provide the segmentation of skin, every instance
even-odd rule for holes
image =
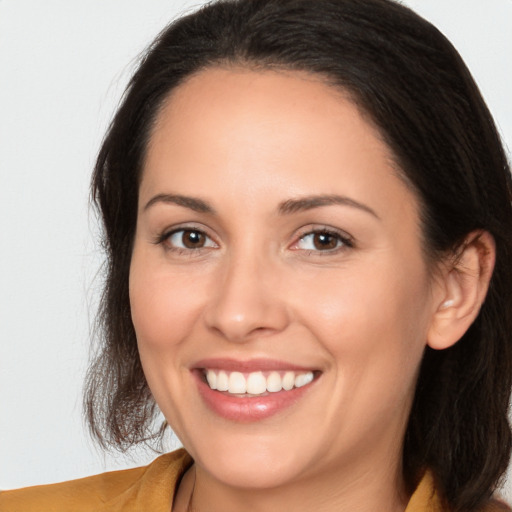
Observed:
[[[185,510],[195,480],[193,510],[224,511],[312,510],[321,511],[404,511],[408,500],[401,473],[401,447],[421,357],[431,334],[443,337],[438,315],[447,317],[457,304],[441,308],[450,291],[458,289],[452,277],[434,279],[423,255],[417,200],[395,171],[389,149],[345,94],[304,73],[212,68],[195,75],[173,92],[161,111],[151,138],[140,187],[138,219],[130,274],[130,300],[142,363],[150,388],[169,423],[196,462],[184,479],[173,510]],[[262,421],[242,423],[221,418],[204,405],[190,368],[200,359],[212,357],[239,359],[268,358],[317,369],[320,375],[296,404]],[[285,201],[335,194],[359,203],[331,204],[282,213],[278,209]],[[203,248],[180,248],[182,232],[166,238],[162,235],[184,227],[205,233]],[[214,212],[200,212],[181,204],[153,199],[163,193],[202,199]],[[332,231],[335,249],[316,248],[311,231]]]

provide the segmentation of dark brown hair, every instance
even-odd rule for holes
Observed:
[[[424,468],[431,468],[447,504],[455,511],[472,511],[488,499],[508,463],[512,439],[507,419],[512,370],[512,188],[509,165],[490,114],[470,74],[455,49],[435,27],[393,0],[221,0],[210,4],[168,26],[147,51],[131,81],[99,153],[92,181],[92,195],[102,215],[107,256],[106,281],[99,318],[103,342],[87,376],[86,411],[93,434],[104,445],[123,449],[161,434],[152,428],[157,407],[148,388],[139,359],[128,294],[128,275],[137,214],[138,187],[149,135],[164,98],[185,79],[207,67],[231,64],[265,69],[278,68],[321,74],[327,82],[346,91],[377,127],[393,153],[405,180],[419,197],[427,259],[456,250],[469,232],[478,229],[490,231],[496,242],[497,260],[488,295],[475,322],[457,344],[444,351],[425,350],[404,444],[403,463],[405,480],[412,489]]]

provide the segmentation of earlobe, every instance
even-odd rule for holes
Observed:
[[[485,299],[494,267],[496,249],[493,237],[486,231],[477,231],[469,234],[466,238],[458,251],[444,262],[440,278],[436,284],[438,291],[438,304],[434,312],[428,334],[427,343],[431,348],[438,350],[445,349],[455,344],[464,334],[477,317]]]

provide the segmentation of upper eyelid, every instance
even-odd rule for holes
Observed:
[[[183,230],[187,230],[196,231],[209,235],[211,231],[208,227],[196,222],[189,222],[181,223],[182,222],[172,225],[168,226],[161,230],[162,233],[171,233]]]
[[[354,237],[347,232],[341,229],[329,226],[323,225],[314,225],[312,226],[308,226],[300,229],[298,234],[295,241],[297,241],[306,236],[310,234],[321,233],[327,233],[338,236],[342,239],[352,242],[354,242]]]
[[[356,248],[355,238],[345,231],[328,226],[317,226],[315,227],[305,227],[293,240],[288,246],[291,251],[299,253],[305,253],[312,256],[314,255],[323,257],[334,256],[352,249]],[[301,240],[307,236],[316,234],[319,233],[327,233],[338,237],[341,244],[339,247],[324,250],[300,248],[298,246]]]
[[[198,226],[196,223],[184,224],[181,223],[174,226],[170,226],[164,229],[159,232],[155,239],[156,244],[162,243],[172,235],[178,232],[183,231],[196,231],[201,233],[213,241],[219,246],[219,243],[215,236],[212,236],[209,229],[203,226]]]

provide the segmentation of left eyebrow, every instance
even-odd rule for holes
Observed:
[[[341,205],[356,208],[370,214],[379,220],[380,218],[374,210],[367,206],[355,200],[345,196],[333,195],[313,195],[294,199],[290,199],[283,202],[278,206],[278,213],[281,215],[285,215],[331,205]]]

